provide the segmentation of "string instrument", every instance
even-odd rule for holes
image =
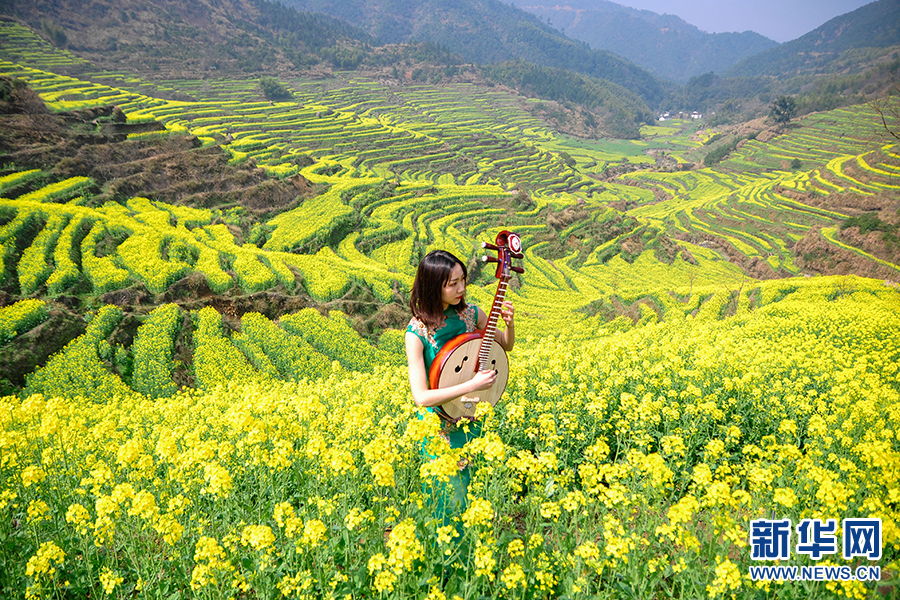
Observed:
[[[482,262],[498,263],[496,274],[499,281],[485,329],[461,334],[447,342],[436,356],[429,370],[429,389],[447,388],[470,380],[481,370],[496,370],[498,374],[493,385],[485,390],[477,390],[449,401],[436,408],[446,419],[455,422],[463,418],[473,419],[478,402],[490,402],[492,406],[500,399],[508,382],[509,366],[506,352],[495,339],[502,306],[512,272],[523,273],[524,268],[511,266],[511,258],[523,259],[519,235],[504,230],[497,235],[494,245],[483,241],[482,248],[498,252],[498,257],[483,255]]]

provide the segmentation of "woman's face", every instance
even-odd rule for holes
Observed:
[[[466,289],[466,282],[464,278],[462,266],[456,263],[451,271],[449,278],[443,285],[441,295],[444,311],[450,306],[458,304],[463,299]]]

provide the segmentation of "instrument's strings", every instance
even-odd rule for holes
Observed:
[[[490,352],[496,332],[496,327],[500,314],[500,309],[505,296],[507,281],[506,279],[501,279],[489,316],[488,321],[479,351],[479,370],[483,370],[487,368],[487,362],[489,358]]]

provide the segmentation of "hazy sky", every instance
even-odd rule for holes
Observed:
[[[711,33],[752,30],[781,43],[795,39],[823,24],[834,17],[850,12],[872,0],[746,0],[739,2],[731,0],[612,0],[619,4],[660,13],[674,14],[700,29]]]

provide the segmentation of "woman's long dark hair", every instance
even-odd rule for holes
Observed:
[[[426,255],[419,264],[410,295],[410,307],[413,315],[421,320],[432,331],[442,326],[444,320],[441,295],[443,285],[448,281],[455,265],[461,265],[464,280],[467,280],[467,270],[462,261],[452,254],[443,250],[433,250]],[[463,298],[454,308],[458,311],[462,311],[467,306]]]

